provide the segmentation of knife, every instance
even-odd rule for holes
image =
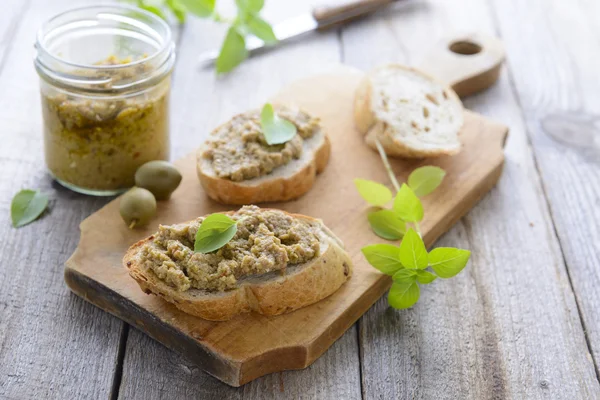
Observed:
[[[340,25],[371,13],[379,9],[392,3],[397,0],[355,0],[355,1],[337,6],[329,6],[317,7],[311,12],[297,16],[274,25],[273,30],[275,35],[278,40],[275,44],[267,45],[261,40],[253,36],[246,37],[246,47],[250,54],[254,53],[261,49],[269,47],[273,47],[279,43],[305,34],[316,30],[323,31]],[[219,50],[213,50],[202,53],[199,57],[200,66],[207,66],[212,64],[218,58]]]

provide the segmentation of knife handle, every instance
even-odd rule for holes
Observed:
[[[339,6],[326,6],[315,8],[312,13],[313,16],[318,24],[318,30],[325,30],[345,23],[373,12],[395,1],[396,0],[356,0],[349,3],[343,4]]]

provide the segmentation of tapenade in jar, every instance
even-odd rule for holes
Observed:
[[[174,61],[174,48],[168,24],[150,13],[126,6],[97,6],[72,10],[55,17],[45,24],[38,36],[35,66],[40,75],[46,164],[56,180],[72,190],[92,195],[110,195],[118,193],[134,185],[134,176],[137,168],[148,161],[169,159],[169,103],[170,75]]]

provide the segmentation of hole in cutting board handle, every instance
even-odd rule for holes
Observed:
[[[451,43],[448,47],[451,52],[462,55],[474,55],[480,53],[482,50],[482,46],[472,41],[466,40],[460,40]]]
[[[466,97],[489,87],[498,79],[501,65],[504,59],[504,47],[501,41],[495,37],[482,33],[475,32],[465,33],[457,32],[441,38],[439,42],[425,55],[420,65],[421,69],[445,83],[451,86],[460,97]]]

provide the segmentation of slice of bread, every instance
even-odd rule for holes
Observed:
[[[317,175],[325,169],[330,156],[330,141],[320,126],[311,138],[303,140],[302,153],[299,158],[290,160],[287,164],[277,167],[267,174],[250,179],[239,181],[235,181],[218,176],[213,167],[212,160],[205,156],[208,149],[207,141],[200,147],[197,153],[197,171],[201,184],[210,198],[224,204],[238,205],[291,200],[301,196],[310,190],[314,183]],[[224,124],[217,128],[213,132],[224,126]]]
[[[208,320],[219,321],[228,320],[240,313],[253,312],[265,315],[278,315],[304,307],[317,302],[329,296],[339,289],[352,275],[353,266],[350,257],[343,248],[343,243],[325,226],[321,220],[302,215],[285,213],[294,218],[302,219],[313,226],[319,240],[320,248],[319,256],[303,264],[288,265],[283,275],[281,271],[274,271],[259,275],[253,275],[238,279],[236,289],[225,291],[208,291],[192,288],[185,291],[178,291],[161,279],[149,268],[145,267],[141,249],[144,245],[152,240],[153,236],[139,241],[130,247],[124,256],[123,264],[145,293],[154,294],[173,304],[182,311]]]
[[[355,92],[354,113],[355,123],[359,131],[363,134],[368,145],[376,149],[376,141],[380,142],[388,155],[412,158],[432,157],[457,154],[461,147],[458,135],[463,123],[463,108],[460,99],[452,89],[418,70],[395,64],[389,64],[375,69],[366,75]]]

